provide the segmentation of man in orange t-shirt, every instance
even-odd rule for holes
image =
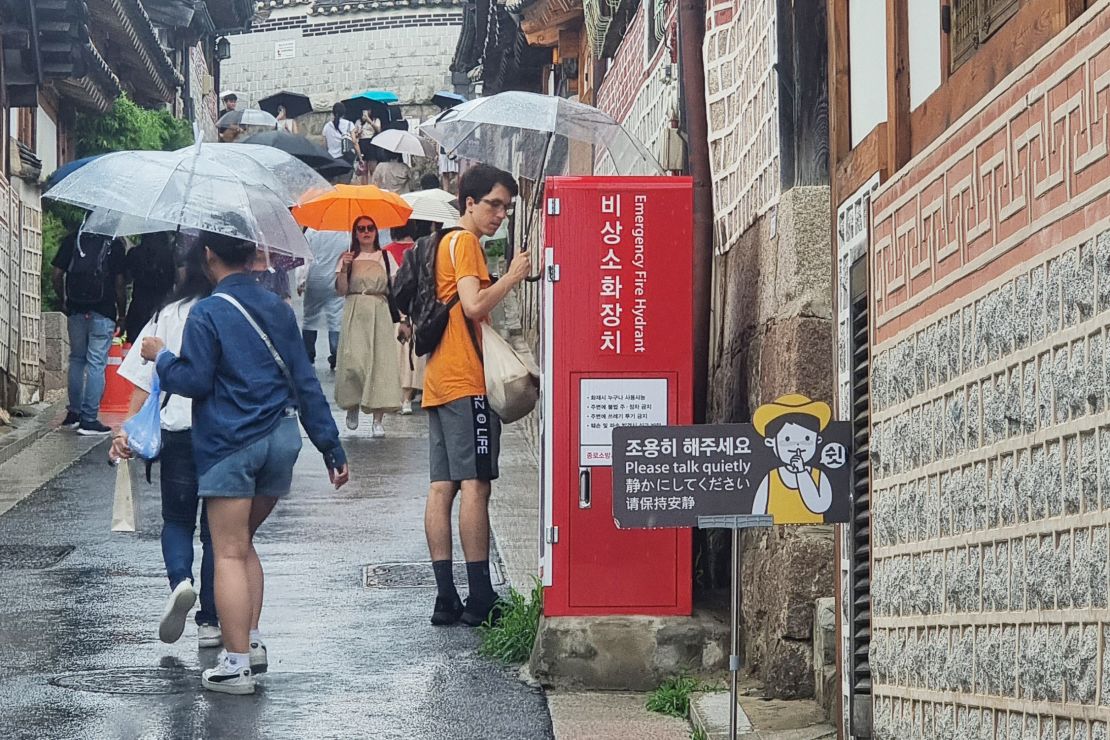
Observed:
[[[479,238],[493,235],[507,216],[518,188],[510,174],[487,165],[475,165],[460,178],[458,203],[461,215],[458,229],[444,236],[437,248],[435,277],[438,299],[446,304],[458,296],[439,346],[430,354],[425,371],[423,406],[428,411],[431,485],[425,513],[425,529],[437,584],[437,596],[431,622],[439,626],[461,621],[476,627],[490,616],[497,598],[491,583],[489,569],[489,523],[488,506],[492,480],[498,477],[497,462],[501,422],[487,403],[483,365],[479,350],[484,322],[494,307],[529,274],[530,261],[526,253],[517,253],[503,278],[492,284]],[[455,495],[462,490],[459,531],[467,566],[469,593],[464,608],[453,581],[451,517]]]

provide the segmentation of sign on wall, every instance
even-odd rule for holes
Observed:
[[[668,423],[667,379],[623,379],[582,379],[580,393],[580,465],[587,467],[608,466],[612,464],[611,433],[614,428],[624,426],[660,426]]]
[[[296,58],[296,43],[294,39],[276,41],[274,45],[275,60],[286,60]]]
[[[758,408],[750,424],[647,427],[620,427],[613,430],[613,515],[619,528],[696,527],[700,516],[765,514],[773,516],[775,524],[822,524],[848,521],[850,498],[849,466],[852,428],[848,422],[832,422],[829,405],[792,393]]]

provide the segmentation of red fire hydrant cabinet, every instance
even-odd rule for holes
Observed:
[[[612,427],[692,423],[692,181],[684,177],[566,177],[547,180],[541,348],[543,369],[541,496],[541,575],[545,590],[544,611],[549,616],[638,614],[643,615],[690,615],[692,595],[692,537],[690,529],[619,530],[612,513],[611,434]]]

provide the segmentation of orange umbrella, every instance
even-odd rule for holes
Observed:
[[[400,226],[407,222],[413,209],[401,196],[372,185],[350,185],[338,184],[335,189],[293,208],[292,215],[299,224],[321,231],[349,231],[357,218],[364,216],[371,218],[379,228],[390,228]]]

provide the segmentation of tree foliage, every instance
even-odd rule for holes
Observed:
[[[142,108],[125,96],[121,95],[110,112],[102,114],[78,114],[75,127],[77,158],[121,150],[173,150],[189,144],[193,139],[190,122],[175,118],[166,110],[155,110]]]

